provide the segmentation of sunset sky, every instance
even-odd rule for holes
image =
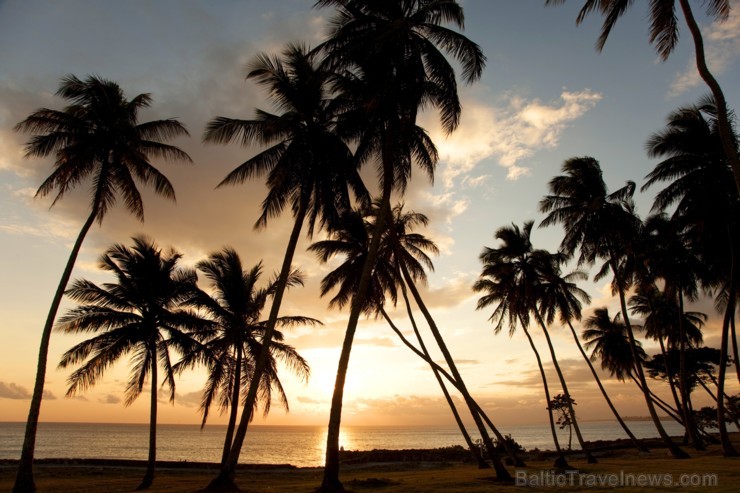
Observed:
[[[279,268],[292,219],[286,215],[261,231],[252,230],[265,189],[260,182],[215,190],[223,176],[258,150],[201,144],[205,123],[216,115],[251,119],[255,107],[273,110],[255,84],[244,80],[246,64],[260,51],[275,53],[289,41],[320,42],[331,10],[312,10],[313,0],[194,1],[178,0],[107,2],[84,0],[0,0],[0,371],[0,421],[25,421],[34,378],[41,329],[54,291],[73,242],[88,211],[87,184],[50,209],[50,201],[34,199],[35,190],[51,170],[51,159],[23,159],[24,135],[14,133],[13,126],[39,107],[61,109],[65,102],[54,96],[61,76],[96,74],[119,83],[129,98],[145,91],[153,95],[154,105],[140,116],[143,121],[177,116],[193,137],[175,142],[190,154],[196,164],[156,163],[177,189],[176,205],[144,191],[146,222],[141,224],[118,208],[98,227],[92,227],[72,277],[104,282],[112,280],[97,269],[97,257],[113,243],[130,243],[130,236],[144,234],[183,253],[187,267],[226,245],[234,246],[248,267],[262,260],[268,273]],[[481,82],[461,88],[463,120],[455,134],[444,137],[434,114],[423,115],[420,124],[431,132],[441,156],[433,184],[417,172],[404,198],[406,208],[427,214],[432,222],[426,232],[441,248],[424,295],[474,396],[496,421],[505,425],[546,422],[545,402],[533,356],[522,333],[494,335],[486,312],[475,311],[476,296],[471,287],[480,270],[478,256],[484,246],[495,246],[493,231],[506,224],[543,219],[536,206],[566,158],[591,155],[601,162],[608,186],[617,188],[630,179],[640,183],[657,162],[647,158],[643,148],[649,135],[663,128],[666,116],[679,106],[694,103],[707,91],[694,72],[692,45],[683,24],[679,46],[669,60],[662,64],[648,42],[647,7],[640,2],[618,23],[601,55],[593,48],[602,22],[596,15],[577,28],[574,22],[582,0],[547,9],[541,0],[464,0],[467,36],[481,46],[489,61]],[[357,332],[345,393],[345,424],[448,424],[452,422],[432,374],[381,321],[362,320]],[[282,373],[292,408],[288,415],[275,406],[269,419],[256,418],[256,424],[326,424],[347,312],[331,311],[319,296],[319,282],[328,269],[305,250],[311,240],[303,239],[294,262],[307,275],[306,287],[289,291],[281,313],[312,316],[325,322],[323,327],[290,329],[285,337],[312,365],[312,377],[306,385]],[[53,333],[41,421],[147,422],[149,402],[145,395],[128,408],[121,403],[128,365],[123,361],[94,388],[74,398],[64,398],[69,371],[55,369],[61,354],[82,339]],[[731,19],[717,26],[697,12],[705,37],[710,66],[723,86],[730,108],[740,107],[740,2],[734,0]],[[552,327],[561,362],[582,419],[611,418],[568,332]],[[204,374],[195,370],[178,379],[176,405],[160,406],[160,423],[199,423],[197,407]],[[623,415],[646,415],[644,402],[636,387],[608,379],[607,386]],[[594,298],[590,309],[607,305],[612,313],[618,308],[606,282],[582,284]],[[563,232],[559,227],[533,230],[534,246],[556,250]],[[718,317],[707,301],[699,305],[710,315],[704,342],[718,348]],[[641,216],[649,214],[653,190],[636,198]],[[406,332],[411,328],[402,310],[391,314]],[[543,358],[549,360],[543,338],[534,330]],[[729,377],[731,394],[739,391],[736,379]],[[363,174],[370,183],[376,180],[370,168]],[[212,424],[226,421],[212,412]],[[73,306],[66,301],[60,313]]]

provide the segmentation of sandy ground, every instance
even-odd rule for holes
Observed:
[[[578,471],[557,475],[552,472],[552,458],[538,454],[527,457],[527,468],[508,468],[516,482],[509,484],[497,483],[491,470],[480,470],[474,465],[456,461],[428,461],[372,462],[343,466],[341,479],[348,490],[358,492],[423,492],[442,493],[473,492],[610,491],[615,487],[622,491],[740,492],[740,458],[723,458],[719,446],[710,446],[707,451],[699,452],[687,449],[693,458],[678,461],[669,457],[664,449],[654,447],[649,454],[639,454],[631,448],[598,452],[599,464],[588,464],[578,456],[569,457],[569,464]],[[38,491],[59,493],[98,492],[130,492],[137,486],[144,470],[142,464],[112,465],[95,465],[76,460],[76,464],[38,464],[35,468]],[[321,468],[247,468],[237,471],[237,483],[243,492],[312,492],[321,482]],[[158,470],[151,492],[195,492],[207,485],[216,472],[201,466],[174,467],[163,465]],[[15,462],[5,460],[0,466],[0,491],[11,491],[15,471]],[[740,434],[733,434],[735,445],[740,451]]]

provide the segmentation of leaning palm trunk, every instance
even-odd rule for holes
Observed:
[[[553,363],[564,393],[568,407],[568,411],[572,422],[570,429],[575,431],[579,444],[587,459],[587,463],[597,463],[596,458],[591,454],[581,433],[565,378],[559,365],[549,333],[536,307],[534,309],[536,318],[545,336],[548,347]],[[548,399],[548,408],[550,402]],[[570,450],[570,441],[569,448]]]
[[[738,344],[737,339],[735,317],[734,312],[733,315],[730,319],[730,325],[731,331],[730,336],[732,345],[734,364],[739,384],[740,382],[740,356],[738,350]]]
[[[671,418],[677,423],[683,427],[685,426],[684,423],[683,418],[679,410],[680,408],[675,408],[655,394],[652,390],[648,389],[648,392],[654,404],[663,411],[664,411],[667,416]],[[643,388],[639,380],[631,372],[630,377],[641,392],[643,392]]]
[[[438,345],[453,376],[460,386],[459,388],[467,405],[472,409],[474,406],[472,397],[468,391],[452,357],[435,323],[421,297],[405,265],[401,263],[401,269],[403,277],[411,292],[417,305],[424,316],[431,331]],[[478,413],[473,412],[472,416],[477,427],[481,432],[483,441],[493,465],[497,478],[502,481],[509,481],[513,479],[502,463],[494,445]]]
[[[228,458],[222,466],[218,476],[211,481],[206,490],[211,491],[230,491],[235,489],[234,475],[249,423],[252,417],[262,377],[269,364],[270,348],[276,325],[280,307],[290,274],[292,262],[294,256],[307,208],[305,199],[301,203],[295,217],[294,225],[291,233],[276,287],[266,328],[262,340],[262,346],[256,361],[238,428],[237,428]]]
[[[443,368],[431,359],[429,355],[422,352],[411,343],[396,326],[384,310],[381,313],[389,324],[391,328],[398,336],[402,342],[406,346],[419,357],[425,361],[436,371],[446,379],[454,387],[459,391],[461,390],[460,384]],[[516,452],[487,415],[477,403],[474,399],[472,402],[473,406],[472,412],[478,413],[492,431],[502,445],[516,467],[526,467],[526,464],[517,456]]]
[[[150,343],[151,363],[151,389],[150,402],[149,445],[147,465],[144,477],[141,483],[136,489],[138,491],[147,489],[152,485],[154,477],[156,460],[156,433],[157,411],[158,397],[157,393],[158,389],[157,382],[157,353],[156,340]]]
[[[721,87],[707,66],[702,34],[691,9],[688,0],[678,0],[694,42],[696,63],[699,74],[710,89],[716,104],[718,129],[723,149],[732,169],[737,191],[740,193],[740,162],[732,129],[730,122],[726,100]]]
[[[464,424],[448,390],[438,371],[431,365],[432,371],[439,386],[452,413],[456,423],[462,434],[469,451],[478,465],[479,469],[483,469],[489,467],[480,453],[477,453],[477,449],[472,440]],[[431,360],[431,357],[424,343],[415,321],[405,285],[401,284],[402,293],[409,318],[420,348],[426,359]],[[389,319],[388,315],[384,312],[384,318]]]
[[[369,246],[367,256],[360,279],[357,291],[353,297],[350,314],[340,355],[331,406],[328,426],[325,463],[322,483],[318,491],[326,493],[345,491],[339,479],[339,439],[344,388],[353,341],[363,304],[369,288],[372,272],[375,265],[381,238],[387,219],[391,215],[390,204],[393,170],[384,156],[384,181],[382,198]]]
[[[240,347],[235,348],[237,355],[234,369],[233,386],[230,407],[230,414],[224,444],[221,461],[221,467],[225,466],[231,449],[238,411],[239,403],[239,399],[241,391],[241,377],[242,351]]]
[[[635,447],[641,452],[647,452],[649,451],[634,435],[623,420],[610,399],[590,359],[587,355],[581,344],[577,334],[569,319],[567,322],[578,348],[580,352],[587,364],[608,406],[622,428],[628,436]]]
[[[726,368],[728,353],[728,340],[730,320],[734,315],[736,290],[735,289],[735,266],[733,261],[730,276],[730,284],[728,300],[725,312],[721,336],[721,343],[718,380],[717,383],[717,411],[718,427],[724,456],[729,457],[734,457],[738,455],[731,442],[728,434],[725,419],[725,394],[724,390],[726,375]]]
[[[638,355],[637,350],[637,345],[627,310],[625,296],[625,292],[614,257],[610,260],[610,265],[618,290],[622,315],[629,339],[634,365],[640,385],[649,413],[660,436],[673,458],[680,459],[690,458],[689,455],[674,443],[663,427],[657,414]]]
[[[681,409],[684,417],[685,429],[692,444],[697,451],[706,450],[700,437],[694,420],[690,397],[690,391],[687,384],[686,361],[686,340],[685,327],[683,318],[684,312],[683,292],[680,287],[678,293],[679,315],[679,382],[681,393]]]
[[[69,257],[51,304],[43,330],[40,345],[35,384],[26,425],[23,445],[14,487],[12,493],[28,493],[36,491],[33,475],[33,464],[36,438],[42,398],[43,394],[51,333],[57,313],[59,307],[83,242],[98,213],[97,199],[94,207],[78,235]]]
[[[561,448],[555,425],[555,421],[552,410],[549,404],[551,400],[549,389],[546,376],[539,353],[529,332],[524,321],[520,318],[522,328],[535,355],[543,384],[545,397],[548,404],[547,408],[550,427],[556,452],[558,456],[553,467],[564,469],[570,467],[567,462],[564,454]]]
[[[669,386],[676,408],[677,409],[681,409],[681,404],[676,387],[673,373],[671,365],[669,364],[668,355],[663,339],[659,337],[658,340],[664,365],[667,373]]]

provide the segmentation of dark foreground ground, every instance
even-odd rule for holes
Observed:
[[[497,483],[491,470],[481,470],[468,461],[467,452],[458,447],[430,450],[343,452],[342,480],[347,488],[358,493],[365,492],[411,493],[416,492],[442,493],[572,491],[611,491],[615,486],[621,491],[740,492],[740,458],[723,458],[719,447],[714,445],[702,453],[686,448],[693,458],[682,460],[671,459],[657,442],[650,441],[651,452],[643,455],[617,441],[595,443],[599,464],[589,464],[578,454],[571,455],[568,460],[574,471],[564,475],[553,474],[551,453],[535,451],[524,455],[528,467],[516,469],[510,466],[508,471],[518,480],[511,484]],[[38,491],[51,493],[112,492],[130,492],[137,486],[144,470],[143,463],[136,461],[104,461],[69,459],[40,460],[35,468]],[[299,468],[287,465],[242,465],[237,472],[237,483],[244,492],[312,492],[321,482],[321,468]],[[166,493],[195,492],[208,484],[215,474],[215,465],[178,462],[160,462],[152,491]],[[0,461],[0,491],[10,491],[14,478],[16,461]],[[740,433],[732,436],[736,447],[740,451]]]

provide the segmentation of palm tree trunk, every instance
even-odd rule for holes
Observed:
[[[736,327],[735,316],[734,313],[730,320],[731,334],[730,334],[732,345],[734,364],[736,372],[739,384],[740,382],[740,357],[738,353],[738,344],[737,340]]]
[[[44,388],[50,338],[56,315],[75,264],[83,242],[98,213],[98,207],[94,206],[78,235],[69,257],[51,304],[42,333],[39,351],[35,384],[26,425],[23,445],[17,473],[12,493],[30,493],[36,491],[33,475],[33,464],[36,438],[41,404]]]
[[[425,361],[459,391],[460,387],[459,383],[443,368],[433,361],[430,356],[424,354],[410,342],[396,326],[384,310],[380,310],[391,328],[406,346],[419,357]],[[507,453],[516,467],[526,467],[526,464],[517,456],[516,452],[487,415],[477,403],[474,399],[473,401],[474,407],[474,411],[478,413],[492,431],[497,438],[503,445]]]
[[[723,322],[721,337],[721,344],[717,388],[717,411],[718,427],[723,450],[724,457],[734,457],[738,455],[731,442],[728,434],[725,419],[724,389],[726,376],[726,371],[728,351],[728,340],[730,320],[734,315],[735,309],[735,299],[736,295],[735,286],[735,267],[733,259],[730,275],[730,284],[728,300]]]
[[[627,310],[624,287],[615,261],[613,255],[609,262],[617,285],[620,302],[621,311],[630,342],[630,346],[633,358],[637,375],[649,413],[660,436],[673,458],[680,459],[690,458],[689,455],[674,443],[663,427],[658,416],[651,396],[649,390],[642,366],[639,361],[638,354],[636,350],[637,345]]]
[[[701,378],[697,378],[698,382],[711,398],[717,403],[718,398]],[[740,422],[737,415],[733,413],[728,413],[733,422],[740,432]],[[724,397],[725,399],[729,399],[729,397],[725,392]],[[716,381],[714,381],[714,382],[716,386]]]
[[[567,322],[578,348],[580,352],[587,364],[608,406],[622,428],[628,436],[635,447],[641,452],[648,452],[649,450],[637,439],[623,420],[613,404],[606,391],[590,359],[587,355],[581,344],[577,334],[571,322],[568,320]]]
[[[679,398],[675,383],[673,372],[668,359],[668,355],[663,339],[658,336],[658,340],[664,365],[666,369],[666,373],[668,377],[668,381],[670,390],[677,410],[681,408],[681,402]]]
[[[721,87],[707,66],[702,35],[689,4],[688,0],[678,0],[694,42],[697,69],[700,75],[712,92],[717,108],[717,115],[718,129],[723,149],[732,169],[737,191],[740,193],[740,162],[729,118],[726,100]]]
[[[667,416],[671,418],[683,427],[684,425],[683,418],[678,409],[672,407],[653,392],[652,390],[648,389],[648,392],[654,404],[658,406],[662,410],[666,413]],[[635,384],[641,392],[643,392],[643,388],[641,384],[634,374],[630,374],[630,377]]]
[[[144,477],[141,483],[136,489],[137,491],[146,490],[152,485],[155,471],[156,455],[156,430],[158,397],[157,372],[158,367],[157,362],[157,348],[156,341],[150,342],[151,364],[151,385],[150,408],[150,418],[149,445],[147,465]]]
[[[242,349],[238,346],[234,349],[237,354],[234,370],[234,377],[231,401],[230,414],[223,449],[221,461],[221,467],[224,467],[228,458],[231,449],[238,411],[239,405],[239,400],[241,389],[241,377],[242,355]]]
[[[327,439],[325,461],[322,483],[318,490],[322,493],[341,492],[345,491],[339,479],[339,440],[344,388],[354,336],[356,331],[364,300],[368,291],[372,273],[376,260],[381,238],[387,219],[390,215],[390,203],[392,184],[393,169],[388,166],[387,158],[384,156],[384,181],[382,198],[366,259],[360,279],[357,291],[353,297],[350,314],[340,355],[331,406],[327,434]]]
[[[234,475],[248,427],[251,420],[262,376],[269,364],[270,348],[275,329],[280,307],[290,274],[292,262],[299,238],[307,208],[306,200],[302,200],[296,215],[276,287],[266,328],[262,341],[262,347],[256,361],[252,377],[238,427],[226,462],[221,469],[218,476],[207,486],[206,491],[235,491]]]
[[[559,365],[549,333],[536,307],[534,307],[535,316],[545,336],[554,366],[562,387],[566,400],[572,423],[570,427],[575,432],[581,448],[585,455],[588,463],[598,463],[596,459],[590,452],[583,437],[578,424],[575,412],[565,378]],[[548,399],[548,407],[550,402]],[[570,450],[570,442],[569,447]]]
[[[681,393],[681,407],[684,418],[685,428],[688,434],[689,438],[695,449],[701,451],[706,449],[698,433],[696,425],[693,418],[693,412],[690,399],[690,390],[687,384],[686,363],[686,337],[684,319],[684,309],[683,290],[679,287],[677,295],[678,296],[679,312],[679,381]]]
[[[569,466],[562,451],[559,441],[555,424],[555,421],[552,410],[549,404],[551,400],[548,383],[542,362],[539,353],[527,328],[520,316],[520,321],[523,330],[535,355],[543,384],[545,396],[547,403],[547,408],[551,432],[555,448],[558,455],[554,467],[559,468],[569,468]]]
[[[429,327],[438,345],[453,376],[460,386],[459,389],[466,403],[471,410],[474,407],[473,400],[442,337],[438,328],[422,299],[405,265],[401,263],[401,270],[405,281],[417,305],[424,316]],[[498,480],[503,481],[511,481],[512,477],[506,469],[501,460],[490,437],[486,431],[479,414],[473,411],[472,416],[477,428],[481,431],[482,439],[486,448]]]
[[[466,444],[471,454],[478,465],[479,469],[484,469],[489,467],[486,461],[483,459],[482,454],[477,452],[477,448],[474,444],[446,387],[438,371],[430,364],[433,373],[442,391],[446,401],[451,410],[456,423],[460,430]],[[431,360],[431,357],[424,343],[415,321],[405,285],[402,282],[401,288],[408,315],[420,348],[426,359]],[[384,318],[389,318],[382,307]],[[476,412],[471,409],[471,413]]]

